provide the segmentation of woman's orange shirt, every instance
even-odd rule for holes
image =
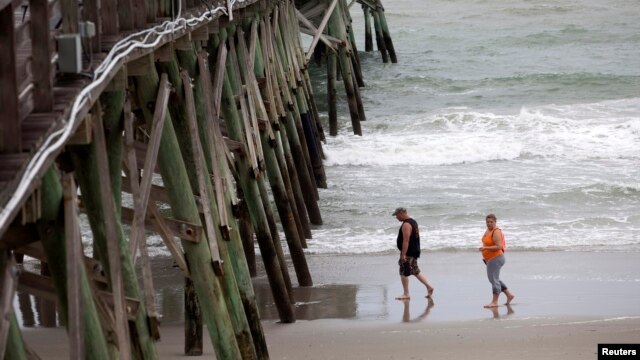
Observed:
[[[482,251],[483,260],[488,261],[504,253],[505,252],[501,249],[495,250],[486,250],[486,249]],[[482,239],[483,247],[495,246],[496,245],[493,240],[492,238],[493,234],[496,230],[501,231],[501,229],[497,228],[492,231],[485,234]]]

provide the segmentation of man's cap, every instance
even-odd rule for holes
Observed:
[[[400,213],[405,213],[407,212],[406,208],[402,207],[397,207],[392,214],[392,216],[395,216]]]

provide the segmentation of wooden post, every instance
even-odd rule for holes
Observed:
[[[228,242],[222,239],[219,211],[210,179],[208,167],[205,158],[201,137],[207,139],[206,133],[201,135],[198,131],[198,121],[196,117],[196,102],[189,73],[185,69],[181,73],[186,102],[187,118],[194,166],[199,184],[199,192],[203,209],[207,209],[204,214],[207,227],[211,226],[211,237],[208,242],[215,244],[219,252],[218,257],[218,266],[223,266],[224,276],[222,283],[225,289],[227,302],[239,347],[243,358],[257,358],[244,310],[241,301],[235,274],[233,270],[231,257],[228,248]],[[197,70],[195,55],[193,51],[188,51],[182,54],[184,68],[189,70],[195,74]],[[197,118],[205,119],[203,92],[199,76],[196,84],[198,111]],[[216,267],[212,248],[212,259]],[[206,216],[210,218],[207,223]],[[200,123],[205,122],[201,119]]]
[[[304,79],[301,68],[297,60],[298,49],[296,46],[296,39],[299,44],[299,33],[296,33],[295,41],[290,25],[290,20],[286,17],[290,13],[288,9],[289,3],[284,3],[281,9],[282,13],[280,17],[281,20],[276,30],[277,34],[278,46],[284,55],[283,60],[295,75],[297,88],[291,88],[295,92],[296,102],[296,106],[294,109],[296,113],[296,127],[301,145],[304,149],[303,153],[315,193],[317,198],[317,187],[326,187],[326,178],[320,157],[312,123],[309,119],[312,115],[308,105],[304,87]]]
[[[85,357],[85,352],[83,340],[84,333],[81,316],[83,312],[83,306],[81,294],[81,267],[85,265],[80,262],[84,257],[81,240],[78,219],[77,190],[74,179],[72,174],[66,173],[63,176],[64,210],[65,226],[66,270],[68,278],[67,283],[67,292],[69,308],[68,317],[68,325],[70,358],[75,359],[80,359]]]
[[[203,354],[203,323],[202,316],[200,316],[200,306],[194,285],[190,278],[185,277],[184,297],[185,317],[185,327],[184,325],[185,334],[184,353],[188,356],[199,356]]]
[[[382,28],[380,12],[379,6],[374,9],[372,9],[372,13],[374,21],[374,25],[376,36],[376,41],[377,47],[382,57],[384,63],[389,63],[389,58],[386,47]]]
[[[4,357],[7,347],[13,348],[19,345],[19,339],[11,338],[10,333],[10,328],[12,327],[11,320],[13,312],[12,302],[17,288],[17,270],[15,267],[15,260],[8,249],[1,248],[0,251],[0,355]]]
[[[379,0],[378,0],[378,9],[382,31],[384,43],[387,50],[391,59],[392,63],[397,63],[397,59],[393,44],[388,27],[386,20],[386,17],[384,13],[384,8]]]
[[[8,321],[9,325],[6,343],[5,350],[0,349],[0,355],[5,359],[26,360],[31,359],[31,354],[27,354],[26,346],[23,339],[19,323],[18,322],[14,311],[10,312]]]
[[[240,296],[236,277],[232,265],[232,258],[229,249],[228,235],[223,235],[222,230],[228,230],[226,224],[223,228],[218,203],[215,197],[209,169],[205,154],[211,151],[205,151],[205,144],[209,144],[209,130],[205,128],[206,101],[200,76],[198,76],[198,61],[193,46],[188,46],[177,52],[181,67],[185,69],[180,73],[182,83],[177,92],[180,103],[184,103],[183,111],[177,105],[171,106],[173,117],[177,126],[178,137],[183,139],[180,143],[191,144],[187,149],[182,149],[185,162],[189,164],[188,171],[190,178],[194,180],[193,188],[198,187],[201,202],[204,212],[206,227],[210,229],[209,246],[215,245],[219,253],[216,260],[212,251],[212,261],[214,268],[220,267],[220,284],[224,288],[225,298],[237,340],[240,351],[245,358],[252,358],[256,356],[252,341],[251,334]],[[173,69],[168,68],[170,76],[174,76]],[[195,82],[190,82],[193,75]],[[223,223],[227,224],[226,216]],[[218,193],[223,196],[221,189]],[[196,174],[200,171],[201,175]]]
[[[240,358],[241,356],[223,295],[220,289],[214,285],[217,281],[211,265],[211,258],[206,238],[202,234],[203,240],[197,243],[182,241],[183,247],[198,297],[203,315],[217,358],[221,359],[234,358]],[[169,196],[173,216],[178,219],[200,224],[200,218],[187,171],[171,118],[171,114],[167,114],[158,156],[158,162],[162,175],[164,184]],[[159,81],[155,68],[145,76],[135,77],[136,91],[139,102],[145,104],[154,101]],[[143,107],[143,114],[147,124],[151,125],[152,115],[147,108]]]
[[[276,91],[277,87],[277,81],[275,78],[275,70],[273,64],[273,59],[266,43],[268,39],[264,21],[260,21],[260,32],[258,40],[257,38],[256,50],[262,56],[256,56],[256,72],[259,76],[264,73],[265,85],[262,89],[263,97],[266,97],[269,104],[269,116],[275,131],[274,136],[276,140],[276,154],[278,162],[289,197],[292,201],[291,205],[295,218],[302,246],[306,247],[305,238],[311,238],[310,226],[308,217],[296,171],[291,158],[291,165],[285,160],[283,145],[280,135],[282,128],[279,118],[281,113],[284,117],[284,111],[280,97],[280,92]]]
[[[49,269],[57,291],[59,304],[61,311],[61,318],[66,322],[69,306],[67,292],[67,282],[68,278],[66,268],[65,233],[63,211],[63,195],[62,186],[58,171],[52,166],[45,174],[42,180],[42,215],[37,223],[38,233],[45,251]],[[102,329],[106,319],[102,319],[99,315],[84,265],[79,268],[83,309],[83,335],[85,352],[98,359],[111,359],[118,356],[109,351],[105,334]]]
[[[220,130],[219,117],[227,50],[225,46],[219,46],[214,62],[217,66],[212,90],[211,77],[205,51],[201,51],[198,58],[199,74],[205,105],[205,117],[200,119],[200,127],[204,129],[202,133],[205,137],[203,144],[207,151],[211,153],[209,161],[210,167],[209,171],[213,172],[220,217],[226,217],[220,221],[227,227],[228,248],[230,255],[233,272],[236,276],[238,287],[253,340],[256,353],[258,359],[269,359],[267,346],[258,312],[257,305],[252,283],[250,266],[254,267],[253,271],[255,272],[255,260],[253,246],[253,232],[251,228],[248,234],[241,238],[242,227],[251,227],[248,213],[245,206],[245,218],[244,224],[238,224],[232,214],[234,204],[240,205],[231,189],[231,183],[227,184],[229,190],[224,190],[223,180],[232,177],[226,155],[226,148]],[[242,256],[245,246],[244,239],[249,239],[250,252],[245,250],[246,256]],[[215,43],[216,37],[212,37]]]
[[[94,237],[94,247],[101,261],[106,273],[111,275],[111,261],[115,261],[119,264],[125,295],[135,299],[141,299],[141,295],[136,274],[122,227],[119,214],[119,209],[116,205],[120,196],[122,152],[122,134],[117,132],[119,139],[116,146],[107,147],[106,143],[100,146],[103,150],[98,150],[99,133],[105,131],[95,126],[96,139],[91,145],[73,147],[72,156],[73,162],[76,169],[76,176],[83,195],[82,200],[87,213]],[[149,333],[146,308],[140,305],[135,322],[135,332],[131,332],[135,353],[141,353],[148,358],[157,358],[156,350]],[[113,118],[121,119],[122,107],[122,97],[114,95],[102,98],[105,102],[105,120]],[[110,249],[120,260],[111,260],[109,246],[116,245]],[[104,166],[102,162],[112,164]],[[105,201],[111,204],[103,204]]]
[[[275,142],[270,123],[265,121],[264,129],[261,130],[261,139],[262,147],[265,158],[267,174],[270,182],[272,191],[290,250],[291,256],[298,279],[298,283],[302,286],[312,286],[311,276],[308,269],[304,253],[302,248],[297,226],[291,208],[291,203],[286,190],[274,148]],[[258,108],[262,109],[263,116],[267,117],[266,110],[262,101],[254,74],[248,60],[249,55],[245,46],[241,32],[239,35],[239,47],[241,58],[244,59],[244,66],[240,67],[243,71],[251,96],[258,104]]]
[[[0,357],[7,359],[26,360],[28,359],[21,331],[14,311],[12,306],[18,282],[18,271],[16,268],[16,262],[14,257],[8,249],[1,249],[0,252]]]
[[[145,304],[149,315],[149,329],[153,340],[160,340],[159,323],[155,303],[155,293],[150,262],[144,230],[145,225],[146,211],[149,207],[149,201],[151,186],[151,180],[157,157],[157,150],[165,118],[163,113],[168,99],[169,85],[165,80],[159,94],[155,113],[159,115],[154,118],[154,124],[152,128],[144,164],[145,174],[140,185],[139,180],[139,170],[135,154],[133,122],[131,111],[131,102],[127,100],[124,106],[124,122],[127,153],[128,173],[134,205],[134,215],[129,238],[129,249],[134,265],[136,258],[136,248],[140,250]],[[153,203],[150,207],[156,207]]]
[[[51,64],[51,41],[49,27],[49,16],[50,14],[47,0],[30,0],[29,5],[30,17],[30,30],[32,46],[32,66],[34,90],[33,94],[34,102],[34,111],[39,112],[47,112],[53,110],[53,68]]]
[[[15,46],[13,5],[10,3],[0,10],[0,99],[2,99],[2,106],[0,106],[0,153],[14,153],[21,152],[21,137],[19,113],[18,94],[18,87],[16,75],[16,51]]]
[[[329,108],[328,112],[330,129],[329,132],[331,136],[338,136],[337,110],[336,89],[337,63],[337,55],[334,53],[329,51],[327,54],[327,98]]]
[[[343,15],[344,23],[348,41],[348,52],[351,60],[354,79],[356,91],[358,91],[357,98],[360,99],[358,87],[365,87],[363,77],[361,70],[356,41],[354,31],[353,32],[352,19],[349,10],[345,2],[341,0],[340,5],[340,10]],[[365,120],[362,116],[363,112],[361,114],[361,121]]]
[[[271,142],[271,125],[266,120],[260,136],[270,184],[287,240],[300,286],[311,286],[312,283],[302,249],[297,227],[289,204],[289,200]],[[266,109],[260,96],[256,80],[248,59],[249,55],[244,40],[242,30],[238,29],[238,47],[240,62],[239,68],[249,94],[250,101],[255,102],[263,117],[267,116]],[[271,211],[270,207],[265,207],[272,231],[272,236],[275,241],[276,250],[280,252],[277,228],[273,216],[268,215]],[[264,203],[268,203],[268,195],[263,190],[264,184],[258,179]],[[284,262],[284,255],[278,255],[282,266]]]
[[[289,110],[282,119],[291,151],[302,190],[303,189],[302,193],[311,224],[322,225],[322,220],[317,203],[317,189],[314,185],[309,172],[309,168],[305,160],[305,149],[302,147],[300,138],[298,135],[298,125],[295,120],[299,118],[299,114],[296,118],[296,105],[295,98],[291,93],[291,88],[286,80],[286,76],[282,69],[285,65],[281,51],[275,51],[272,47],[271,55],[276,65],[276,75],[280,87],[288,103]],[[269,22],[266,22],[266,29],[269,41],[278,42],[275,34],[271,28]],[[266,47],[271,44],[267,41]],[[283,49],[276,44],[279,50]]]
[[[111,181],[105,181],[99,187],[100,199],[103,209],[108,260],[109,264],[109,275],[111,288],[114,297],[114,301],[116,334],[121,358],[125,360],[131,358],[131,346],[128,326],[125,313],[126,313],[125,294],[123,282],[122,265],[121,255],[117,244],[116,213],[115,203],[112,194]],[[102,110],[99,104],[96,107],[96,121],[94,129],[94,137],[98,175],[102,179],[110,179],[110,175],[107,154],[106,140],[104,134],[104,129],[102,119]]]
[[[372,52],[373,50],[373,44],[371,26],[371,10],[368,5],[364,4],[362,4],[363,13],[364,13],[365,36],[365,51],[368,52]]]
[[[249,176],[249,172],[252,168],[247,158],[239,157],[236,160],[238,167],[239,182],[248,205],[251,221],[256,235],[271,287],[272,293],[281,321],[286,323],[295,322],[295,317],[277,257],[264,211],[255,177]],[[224,75],[222,98],[222,108],[230,137],[238,142],[243,140],[243,131],[241,125],[241,120],[236,107],[234,94],[229,77],[228,70]],[[226,39],[224,31],[220,33],[221,39]],[[231,62],[227,62],[227,69],[230,69]],[[223,47],[224,41],[220,41]]]
[[[256,173],[255,180],[260,198],[259,204],[263,207],[263,209],[270,234],[270,238],[273,243],[273,247],[276,253],[279,265],[290,301],[294,303],[292,287],[287,265],[279,238],[279,235],[262,176]],[[244,99],[245,95],[244,91],[248,90],[246,86],[242,84],[242,77],[239,69],[238,56],[234,44],[235,40],[233,34],[229,32],[228,42],[230,49],[230,55],[227,64],[230,74],[229,78],[231,87],[236,93],[240,91],[240,105],[242,112],[242,117],[245,118],[244,125],[244,131],[248,134],[246,138],[247,143],[253,143],[254,139],[253,134],[253,129],[249,129],[252,125],[245,119],[250,115],[256,115],[247,113]],[[255,146],[261,149],[260,143]],[[257,130],[257,123],[255,127]]]
[[[237,215],[240,235],[242,240],[244,252],[251,277],[255,277],[257,274],[257,267],[255,255],[254,234],[246,202],[242,201],[237,205]]]

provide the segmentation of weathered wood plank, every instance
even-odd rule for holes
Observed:
[[[136,210],[136,218],[133,224],[135,232],[133,230],[130,245],[130,251],[132,254],[132,259],[135,263],[136,253],[138,239],[142,234],[137,226],[142,225],[144,219],[149,198],[149,193],[154,171],[149,169],[155,169],[157,160],[159,145],[166,115],[171,85],[166,74],[163,74],[160,81],[159,89],[156,101],[151,133],[144,162],[144,172],[143,177],[140,183],[139,202],[139,206]],[[134,172],[138,169],[130,169]]]
[[[53,107],[53,68],[51,62],[52,51],[51,46],[51,41],[49,29],[49,18],[50,14],[48,4],[48,0],[30,0],[29,4],[30,8],[30,23],[32,50],[32,63],[31,67],[33,75],[34,97],[38,99],[34,104],[34,110],[38,112],[49,112]]]
[[[3,258],[0,262],[0,354],[5,354],[5,352],[10,325],[10,315],[13,309],[12,305],[17,283],[16,279],[15,260],[6,250],[2,250],[0,254]]]
[[[122,267],[115,226],[116,222],[115,216],[116,212],[112,190],[110,181],[104,181],[100,188],[100,195],[103,207],[108,254],[110,277],[113,293],[116,324],[116,332],[121,359],[128,360],[131,356],[131,347],[129,333],[129,329],[124,318],[126,311],[126,305],[124,299],[124,289],[122,273]],[[102,112],[98,102],[96,114],[96,122],[94,130],[95,143],[97,156],[98,175],[102,179],[110,179],[105,136],[101,112]]]
[[[175,219],[164,217],[160,218],[164,223],[171,236],[180,238],[184,240],[196,243],[199,242],[201,231],[202,233],[202,227],[198,225],[191,223]],[[126,207],[121,207],[122,221],[128,224],[132,224],[134,220],[134,216],[135,212],[134,209]],[[150,216],[145,216],[144,226],[150,230],[159,233],[161,229],[158,229]],[[152,203],[150,206],[154,206]]]
[[[207,236],[213,267],[217,275],[223,275],[223,271],[220,256],[215,229],[214,219],[212,214],[210,198],[212,194],[209,194],[207,182],[208,173],[204,153],[198,132],[195,103],[191,79],[187,71],[183,70],[180,75],[183,83],[183,87],[185,94],[187,117],[187,123],[191,140],[192,151],[194,156],[195,168],[200,197],[202,201],[200,202],[204,213],[205,229]]]
[[[11,4],[0,10],[0,99],[2,99],[2,106],[0,106],[0,128],[2,129],[0,133],[0,153],[15,152],[19,152],[21,149],[20,139],[21,140],[18,116],[18,93],[16,73],[16,55],[14,31],[13,11],[13,7]]]
[[[77,190],[74,179],[72,174],[65,173],[62,180],[63,184],[64,204],[65,234],[67,282],[68,313],[67,325],[69,336],[69,350],[70,358],[79,359],[84,358],[85,353],[83,337],[83,324],[82,320],[83,308],[81,293],[81,260],[83,256],[79,225],[78,221]]]

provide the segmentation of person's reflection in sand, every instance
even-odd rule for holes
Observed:
[[[410,308],[409,306],[410,300],[402,300],[403,306],[404,304],[403,318],[403,322],[418,322],[424,320],[429,314],[432,308],[434,307],[434,303],[432,298],[427,298],[428,301],[427,306],[423,313],[419,316],[414,319],[410,319]]]
[[[501,307],[497,307],[487,308],[487,309],[491,311],[494,319],[499,319],[508,317],[514,314],[513,308],[509,305],[505,305],[505,306],[507,310],[505,314],[501,315],[500,316],[499,309]]]

